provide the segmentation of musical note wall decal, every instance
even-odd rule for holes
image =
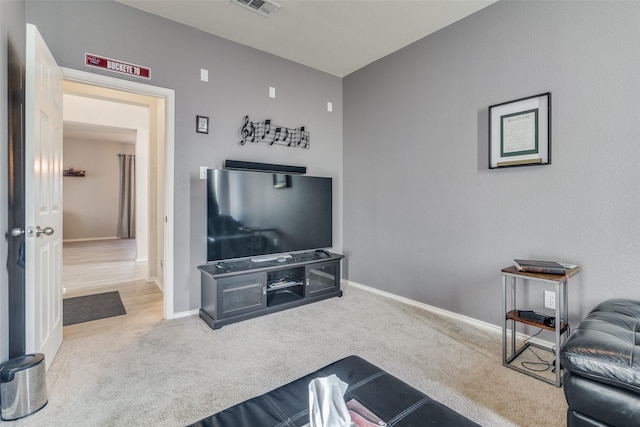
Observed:
[[[267,119],[261,122],[251,122],[248,115],[244,117],[243,124],[239,132],[241,146],[249,142],[256,143],[261,142],[265,142],[271,145],[278,144],[293,147],[309,148],[310,142],[310,137],[309,132],[305,130],[305,125],[294,129],[281,126],[276,126],[271,124],[271,120]]]

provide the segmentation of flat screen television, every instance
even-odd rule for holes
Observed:
[[[303,175],[290,175],[266,172],[220,169],[208,169],[207,174],[207,262],[284,254],[310,250],[331,248],[332,244],[332,178]]]

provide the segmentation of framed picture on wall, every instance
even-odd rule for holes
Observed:
[[[489,169],[518,166],[524,166],[543,165],[551,163],[551,92],[489,106]]]
[[[209,118],[204,116],[199,116],[199,114],[196,118],[196,131],[199,133],[203,133],[208,134],[209,126]]]

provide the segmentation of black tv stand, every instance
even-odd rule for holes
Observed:
[[[280,257],[271,260],[255,262],[250,259],[235,261],[227,261],[203,265],[198,267],[201,272],[201,307],[198,315],[214,330],[228,324],[337,296],[342,296],[340,285],[340,262],[345,256],[325,251],[315,251],[304,253],[294,254],[284,260]]]

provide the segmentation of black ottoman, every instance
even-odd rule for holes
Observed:
[[[225,427],[238,427],[242,426],[261,427],[285,426],[290,427],[301,427],[309,423],[309,400],[308,385],[312,379],[335,374],[349,386],[345,394],[345,401],[356,399],[377,416],[391,426],[405,427],[440,426],[479,426],[473,422],[363,359],[357,356],[349,356],[279,388],[224,410],[201,420],[192,426]]]
[[[565,370],[564,379],[564,390],[568,405],[567,423],[568,427],[585,426],[640,426],[640,327],[640,302],[624,299],[611,299],[597,305],[577,327],[561,348],[561,363]]]

